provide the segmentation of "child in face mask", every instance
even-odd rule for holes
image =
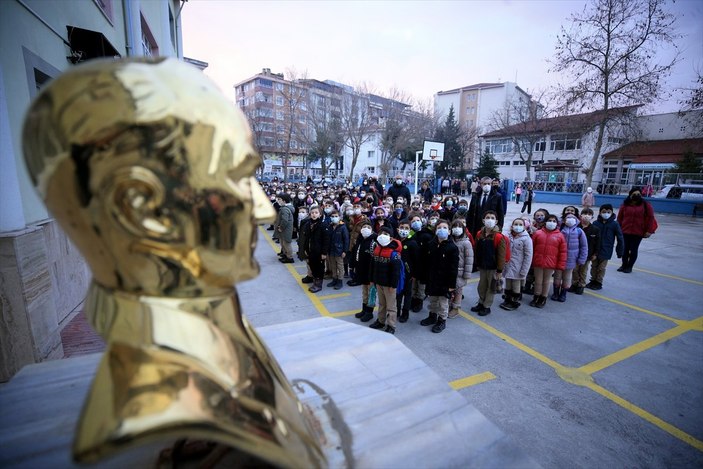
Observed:
[[[371,266],[371,281],[376,287],[378,302],[378,319],[368,327],[394,334],[395,332],[397,317],[397,290],[400,279],[400,272],[403,267],[403,263],[401,258],[402,246],[398,241],[392,238],[392,231],[390,227],[383,226],[376,239],[377,243],[373,251]]]
[[[450,238],[449,222],[441,220],[436,223],[435,237],[429,244],[428,253],[427,280],[426,293],[429,297],[429,316],[421,321],[421,325],[426,326],[432,325],[432,332],[439,333],[445,329],[449,308],[449,301],[456,287],[459,259],[459,252],[455,244]]]
[[[363,322],[367,322],[373,319],[373,305],[368,305],[371,280],[370,274],[372,255],[376,242],[376,235],[372,229],[372,222],[367,219],[361,222],[360,234],[356,242],[351,251],[355,272],[355,282],[362,287],[362,310],[354,315]]]
[[[344,259],[349,248],[349,234],[346,225],[342,222],[338,210],[333,210],[330,214],[330,225],[331,237],[329,245],[329,251],[328,256],[332,274],[332,281],[326,285],[337,290],[342,289],[342,278],[344,274]]]
[[[471,310],[481,316],[490,314],[490,308],[493,302],[495,292],[491,285],[493,281],[497,283],[502,282],[502,273],[505,266],[507,245],[507,241],[500,232],[500,228],[497,225],[497,215],[495,211],[489,210],[484,213],[483,220],[484,227],[477,234],[475,249],[475,263],[480,273],[478,288],[479,301]]]
[[[307,261],[307,257],[305,254],[305,248],[307,241],[307,226],[310,222],[308,211],[308,207],[302,206],[298,210],[298,215],[299,235],[297,239],[298,245],[298,258],[303,261],[306,261],[307,271],[307,275],[301,279],[302,283],[308,284],[313,282],[313,278],[309,263]]]
[[[600,246],[600,229],[592,224],[593,211],[589,208],[584,208],[581,212],[580,219],[581,221],[580,226],[586,236],[588,247],[588,252],[586,262],[581,265],[577,265],[574,270],[572,288],[568,291],[578,294],[583,294],[587,279],[588,268],[592,260],[595,260]]]
[[[534,234],[534,233],[543,228],[547,217],[549,216],[549,212],[545,209],[541,208],[535,211],[533,221],[530,228],[530,235]]]
[[[458,262],[458,269],[456,286],[451,301],[451,306],[448,314],[448,318],[454,318],[458,316],[460,311],[463,294],[463,289],[469,281],[473,267],[474,261],[474,254],[472,244],[466,233],[466,229],[463,220],[454,220],[451,226],[451,238],[457,247],[459,253]]]
[[[414,232],[411,228],[411,220],[405,219],[399,223],[398,231],[399,239],[402,249],[401,257],[405,268],[405,281],[401,292],[397,293],[397,310],[399,313],[399,322],[403,323],[408,321],[411,304],[413,281],[413,277],[419,266],[419,246],[417,242],[414,238]]]
[[[621,228],[614,215],[612,204],[605,204],[600,207],[598,219],[592,224],[600,230],[600,245],[595,258],[592,262],[591,271],[591,279],[586,288],[597,290],[602,289],[603,281],[605,274],[607,265],[612,256],[616,241],[617,240],[616,254],[619,259],[623,256],[624,238]]]
[[[521,296],[521,287],[526,278],[532,262],[533,250],[533,244],[525,226],[525,221],[521,218],[517,218],[512,222],[510,236],[510,249],[511,255],[504,271],[504,276],[506,280],[505,291],[505,301],[498,306],[506,310],[516,310],[520,305],[519,300]]]
[[[576,267],[586,263],[588,252],[588,242],[585,234],[582,229],[578,226],[579,221],[576,214],[571,213],[567,213],[561,232],[566,240],[567,252],[567,258],[565,268],[555,271],[554,280],[554,291],[551,299],[554,301],[565,302],[567,292],[571,286],[573,271]]]
[[[555,270],[563,270],[566,265],[566,241],[564,237],[558,229],[558,219],[556,215],[550,214],[545,218],[544,226],[532,235],[533,247],[533,258],[532,265],[534,269],[535,282],[534,285],[534,297],[529,306],[541,308],[545,306],[549,289],[549,283]]]

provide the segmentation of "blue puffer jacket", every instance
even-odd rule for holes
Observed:
[[[618,258],[622,257],[624,245],[624,237],[620,226],[614,216],[606,220],[599,216],[597,220],[592,224],[600,229],[601,242],[597,257],[602,260],[611,260],[616,238],[617,242],[616,253]]]
[[[578,265],[582,265],[586,262],[588,254],[588,243],[586,235],[580,227],[576,226],[572,227],[564,226],[561,231],[566,241],[567,249],[567,257],[565,270],[571,269]]]

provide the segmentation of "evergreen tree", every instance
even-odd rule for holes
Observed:
[[[462,147],[460,143],[462,132],[456,120],[453,105],[452,105],[443,126],[437,128],[435,135],[434,140],[445,144],[444,151],[444,159],[438,166],[438,172],[443,176],[451,175],[455,176],[457,171],[461,170],[464,157]]]
[[[693,151],[694,150],[689,149],[684,153],[682,158],[676,165],[673,171],[677,173],[682,173],[695,174],[703,172],[703,165],[699,159],[697,159]]]
[[[499,178],[499,173],[497,169],[498,164],[494,157],[491,154],[487,147],[484,152],[479,159],[479,163],[478,167],[476,171],[476,175],[480,178],[484,177]]]

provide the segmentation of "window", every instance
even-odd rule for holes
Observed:
[[[281,111],[276,111],[276,119],[279,120],[284,120],[284,113]]]
[[[664,132],[664,128],[659,128],[658,133],[662,133]]]
[[[512,164],[516,166],[524,166],[527,164],[523,161],[519,160],[515,161],[514,160]]]
[[[284,84],[282,83],[277,83],[279,82],[275,83],[275,89],[279,91],[283,91],[284,89]]]
[[[276,96],[275,101],[276,99],[276,105],[278,106],[282,106],[284,105],[284,101],[283,97],[279,96]]]
[[[260,124],[259,122],[259,127],[260,131],[267,132],[272,132],[273,130],[273,124],[270,122],[261,122]]]
[[[140,13],[141,21],[142,39],[141,37],[143,55],[148,57],[155,56],[159,56],[159,49],[155,39],[143,15]]]
[[[498,140],[488,140],[486,143],[486,147],[491,154],[507,153],[512,151],[512,143],[510,139],[500,139]]]
[[[268,147],[272,147],[274,143],[274,139],[271,137],[263,137],[263,145]]]
[[[299,114],[298,117],[298,122],[303,124],[306,123],[306,116],[301,114]]]
[[[285,144],[285,143],[284,139],[277,139],[276,144],[277,147],[280,148],[284,148]]]
[[[259,78],[258,80],[257,78],[257,85],[261,86],[262,87],[271,88],[273,87],[273,83],[271,80]]]
[[[285,132],[285,129],[283,125],[279,124],[276,127],[276,132],[281,134]]]
[[[98,6],[110,22],[111,24],[113,21],[113,17],[112,0],[95,0],[96,5]]]
[[[375,152],[374,150],[370,150],[369,152],[368,150],[368,158],[370,159],[374,159],[375,157]]]
[[[543,139],[534,143],[534,151],[538,152],[542,152],[546,151],[546,141]]]
[[[685,132],[686,130],[686,126],[681,126],[680,128],[680,132]]]
[[[271,109],[263,108],[258,108],[256,111],[256,116],[259,117],[263,117],[272,118],[273,116],[273,112]]]
[[[607,142],[609,144],[622,144],[626,142],[626,139],[618,137],[608,137]]]
[[[307,111],[307,106],[305,102],[300,102],[300,110],[304,112]]]
[[[580,136],[574,135],[556,135],[551,137],[550,146],[550,151],[566,151],[577,150],[581,148],[581,143]]]
[[[292,139],[290,143],[290,148],[295,149],[297,149],[298,145],[298,144],[297,140]]]

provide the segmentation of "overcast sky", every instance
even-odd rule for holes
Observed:
[[[371,83],[380,93],[395,86],[419,99],[430,99],[436,92],[482,82],[515,81],[524,89],[534,91],[559,82],[560,77],[549,70],[557,35],[571,13],[581,11],[586,1],[455,1],[447,2],[403,1],[307,2],[297,1],[269,2],[265,1],[191,0],[185,4],[181,13],[185,56],[208,62],[206,72],[232,100],[235,96],[233,86],[266,68],[284,73],[292,69],[311,78],[333,80],[352,85]],[[703,63],[703,0],[678,0],[670,9],[679,16],[678,32],[686,36],[679,44],[681,60],[667,83],[668,88],[691,87]],[[657,107],[656,111],[670,111],[678,109],[675,98]]]

